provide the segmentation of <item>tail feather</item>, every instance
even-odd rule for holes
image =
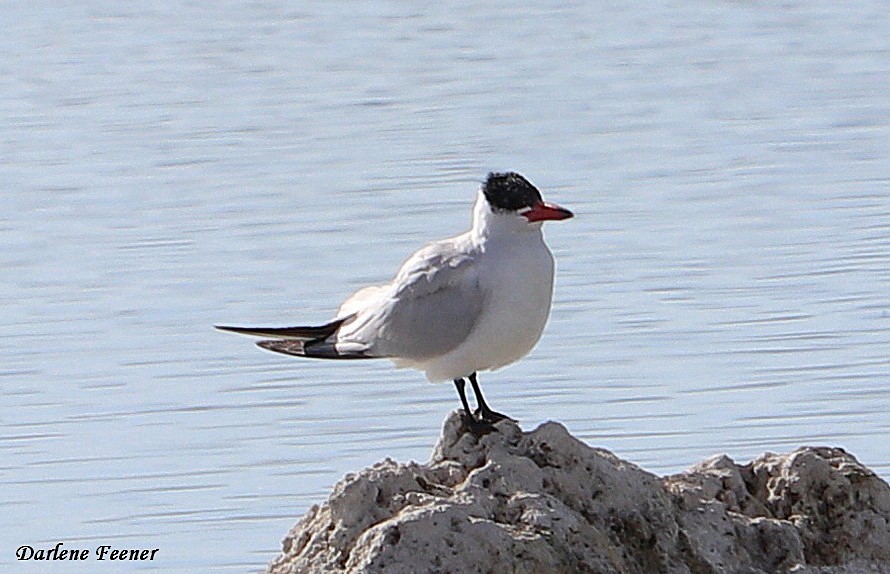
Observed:
[[[253,327],[215,326],[215,328],[225,331],[248,335],[275,338],[258,341],[256,345],[267,350],[288,355],[326,359],[366,359],[375,358],[359,348],[349,349],[338,349],[333,342],[327,341],[351,315],[320,326],[270,327]]]
[[[310,341],[304,341],[292,339],[281,340],[274,339],[270,340],[262,340],[256,343],[259,347],[271,351],[284,354],[311,358],[330,359],[369,359],[377,357],[368,355],[359,350],[346,351],[337,349],[334,344],[322,340]]]
[[[342,318],[320,326],[269,327],[245,327],[225,326],[215,325],[216,329],[247,335],[268,337],[296,341],[318,341],[323,340],[334,334],[337,330],[347,318]]]

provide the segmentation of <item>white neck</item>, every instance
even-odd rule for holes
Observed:
[[[473,211],[472,236],[475,241],[484,241],[492,238],[503,237],[508,237],[518,233],[537,233],[540,237],[542,222],[530,223],[523,216],[510,212],[494,212],[488,203],[481,189],[477,194],[477,196]]]

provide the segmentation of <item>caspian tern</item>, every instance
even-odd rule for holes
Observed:
[[[471,229],[460,235],[428,244],[410,256],[390,283],[366,287],[353,294],[341,305],[334,319],[324,325],[275,328],[216,326],[225,331],[271,338],[257,343],[261,348],[284,354],[323,359],[390,359],[396,366],[422,370],[431,382],[453,380],[462,403],[464,423],[476,435],[491,431],[495,422],[507,417],[488,408],[477,382],[477,371],[494,370],[519,360],[535,346],[542,334],[550,312],[554,278],[554,257],[545,243],[541,229],[543,221],[568,219],[574,215],[568,209],[544,202],[539,191],[520,174],[509,172],[489,174],[476,195]],[[472,413],[464,391],[467,379],[473,387],[478,409]]]

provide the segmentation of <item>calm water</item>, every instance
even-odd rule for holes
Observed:
[[[554,313],[540,346],[521,363],[481,378],[491,403],[531,428],[547,419],[558,419],[586,440],[659,473],[676,472],[715,452],[742,459],[807,444],[840,445],[890,479],[890,46],[885,2],[755,2],[545,3],[529,9],[505,3],[289,3],[274,1],[246,3],[3,2],[0,182],[5,206],[0,215],[0,395],[0,569],[48,573],[50,567],[13,560],[21,544],[93,548],[100,544],[161,549],[154,563],[66,564],[57,571],[249,572],[262,569],[293,522],[343,474],[385,458],[426,460],[445,414],[458,404],[453,389],[383,363],[321,364],[261,353],[248,340],[210,330],[213,323],[272,324],[326,320],[346,294],[367,283],[384,281],[418,244],[465,230],[476,186],[489,169],[520,170],[578,218],[546,228],[559,268]]]

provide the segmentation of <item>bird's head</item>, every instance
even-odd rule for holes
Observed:
[[[497,219],[509,218],[515,226],[538,228],[540,223],[549,220],[561,220],[573,217],[573,213],[567,209],[551,203],[544,202],[539,190],[520,174],[514,172],[494,173],[488,173],[487,178],[482,187],[481,192],[490,211]]]

